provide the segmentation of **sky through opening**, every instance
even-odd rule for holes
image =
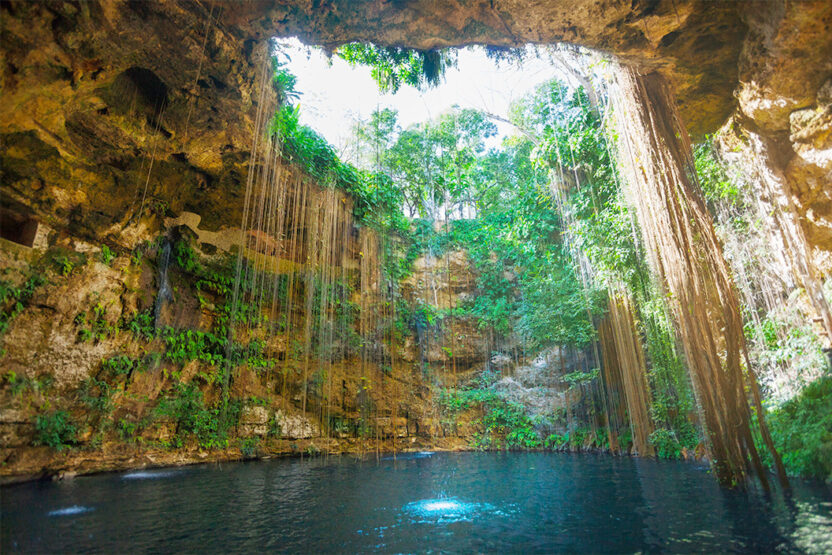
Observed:
[[[447,68],[440,86],[422,91],[404,84],[397,93],[380,93],[368,67],[351,65],[337,56],[328,57],[322,49],[305,45],[295,38],[275,40],[275,50],[290,72],[297,77],[296,91],[300,92],[300,122],[315,130],[330,142],[343,160],[355,163],[351,146],[353,124],[360,120],[367,120],[372,112],[378,109],[390,108],[398,111],[398,122],[403,130],[414,124],[430,120],[449,110],[455,105],[461,108],[472,108],[508,119],[510,105],[532,90],[536,85],[556,77],[564,81],[569,80],[553,61],[546,49],[527,47],[528,54],[522,62],[512,61],[496,62],[488,57],[482,47],[470,47],[459,50],[457,67]],[[516,132],[510,124],[495,120],[498,130],[497,135],[488,139],[488,146],[498,147],[503,138]]]

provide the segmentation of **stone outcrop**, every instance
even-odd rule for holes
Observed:
[[[160,216],[189,209],[199,213],[212,230],[239,215],[240,184],[245,182],[245,165],[253,128],[253,78],[256,55],[217,22],[196,2],[15,2],[2,5],[2,102],[0,106],[0,138],[3,144],[2,173],[4,205],[13,201],[45,223],[89,237],[124,241],[122,228],[141,206]]]
[[[739,81],[735,94],[738,101],[738,122],[750,132],[760,136],[760,145],[755,150],[766,172],[784,177],[777,193],[793,206],[794,214],[811,247],[825,251],[832,251],[832,58],[829,54],[832,49],[832,6],[827,2],[766,2],[757,4],[743,15],[750,26],[739,59]]]

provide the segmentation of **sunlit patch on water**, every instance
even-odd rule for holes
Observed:
[[[487,503],[479,503],[465,502],[455,498],[435,498],[411,502],[404,506],[404,511],[412,517],[415,522],[428,522],[443,523],[472,520],[483,515],[505,515],[506,513]]]
[[[93,508],[76,505],[74,506],[58,509],[51,511],[46,515],[50,516],[68,516],[86,513],[94,510]]]
[[[128,473],[122,476],[122,480],[139,480],[158,479],[172,477],[180,472],[167,470],[169,471],[140,471]]]
[[[380,460],[408,460],[428,458],[432,457],[436,453],[428,451],[422,451],[418,452],[399,453],[394,456],[390,456],[384,457]]]
[[[820,507],[811,503],[799,502],[794,505],[798,512],[795,521],[796,526],[792,536],[794,543],[808,553],[832,553],[832,516],[820,512]],[[832,504],[828,503],[819,503],[820,506],[826,506],[827,510]]]

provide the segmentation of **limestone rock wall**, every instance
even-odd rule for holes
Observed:
[[[739,80],[735,93],[738,102],[737,123],[759,139],[753,149],[764,171],[777,176],[776,194],[792,206],[796,223],[800,225],[811,249],[817,249],[816,257],[832,250],[832,57],[829,53],[832,49],[832,6],[827,2],[764,2],[745,12],[744,17],[750,27],[739,58]]]
[[[253,90],[255,66],[265,51],[232,34],[217,21],[221,9],[209,10],[194,2],[15,2],[2,4],[3,31],[0,40],[3,101],[0,105],[0,140],[2,144],[2,197],[5,204],[13,202],[51,225],[90,237],[124,241],[120,226],[144,204],[162,215],[188,209],[202,214],[203,222],[214,229],[224,222],[239,220],[240,183],[244,184],[257,98]]]
[[[362,361],[358,353],[328,363],[313,356],[307,376],[294,345],[303,345],[303,326],[296,326],[291,335],[277,334],[266,342],[264,354],[274,364],[260,367],[247,363],[233,367],[230,392],[231,406],[240,411],[233,427],[214,444],[211,427],[220,405],[223,363],[211,359],[216,353],[210,346],[226,298],[196,284],[197,278],[172,261],[167,273],[173,298],[160,312],[156,336],[146,334],[160,285],[161,244],[157,242],[137,251],[122,250],[108,258],[103,246],[84,242],[76,237],[52,233],[47,249],[28,248],[0,239],[0,264],[4,269],[0,284],[3,330],[0,334],[0,481],[71,472],[86,472],[160,464],[174,464],[286,453],[353,452],[465,446],[470,430],[446,431],[439,425],[433,394],[433,379],[414,361],[399,356],[385,369],[375,361]],[[62,412],[73,430],[60,438],[66,447],[39,445],[45,436],[38,426],[42,419]],[[16,299],[5,296],[9,288],[23,289],[32,276],[39,276],[31,296],[21,300],[22,311],[14,310]],[[192,216],[172,219],[169,234],[184,234],[181,222],[199,220]],[[176,405],[204,424],[182,420]],[[204,265],[216,262],[221,255],[199,257]],[[129,358],[131,366],[119,366],[111,361]],[[245,326],[237,339],[245,342]]]

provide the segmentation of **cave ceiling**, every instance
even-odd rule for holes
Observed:
[[[0,130],[4,146],[1,174],[4,194],[65,225],[73,220],[99,229],[132,201],[149,152],[153,152],[159,179],[153,191],[174,210],[198,210],[214,228],[229,217],[227,207],[236,202],[250,147],[258,95],[254,84],[257,65],[269,37],[290,36],[331,49],[342,43],[359,40],[424,49],[475,44],[506,46],[568,42],[610,53],[646,72],[659,71],[672,83],[684,121],[694,137],[716,131],[738,105],[771,132],[788,133],[788,113],[813,104],[816,92],[830,73],[830,2],[718,2],[695,0],[365,0],[255,0],[213,3],[206,0],[171,0],[163,1],[88,1],[0,2],[2,90]]]

